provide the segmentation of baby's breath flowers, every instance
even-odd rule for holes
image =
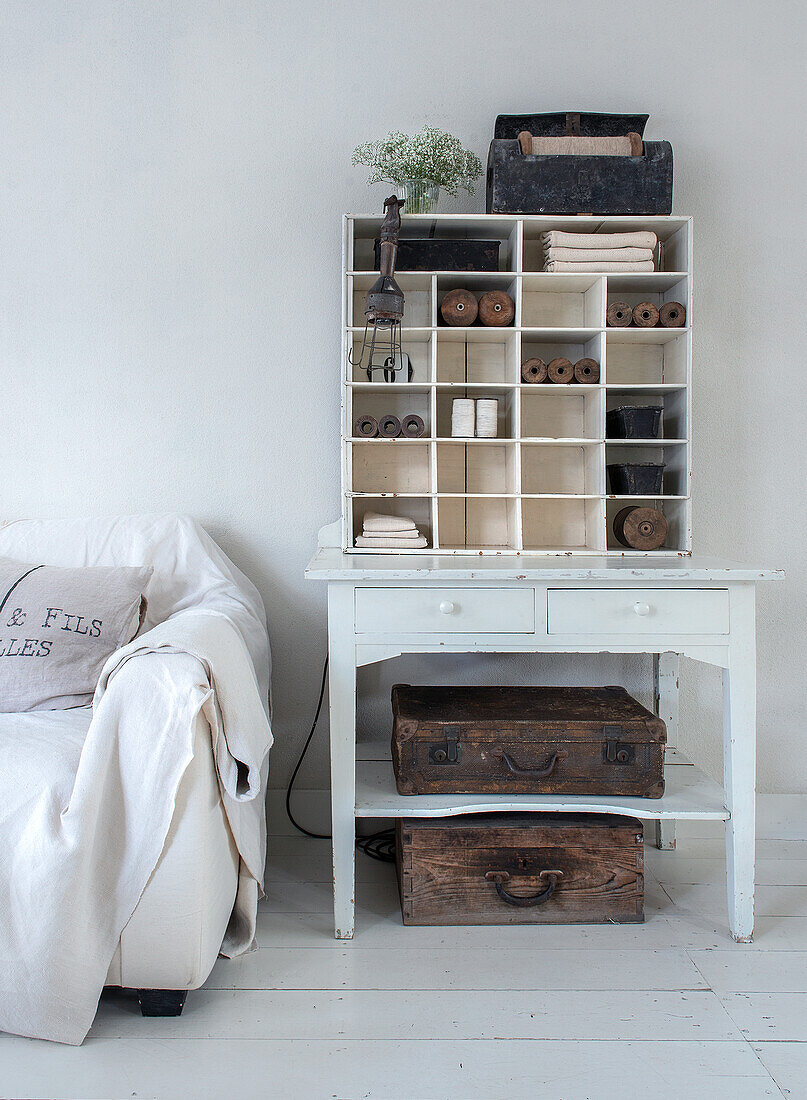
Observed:
[[[463,148],[458,138],[429,125],[410,137],[400,131],[393,131],[380,141],[362,143],[355,148],[352,157],[352,165],[366,165],[372,169],[367,183],[373,184],[384,181],[396,184],[421,180],[441,187],[454,196],[460,185],[472,194],[474,190],[473,182],[482,174],[483,168],[480,159],[472,152]]]

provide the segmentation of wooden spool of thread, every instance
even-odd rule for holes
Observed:
[[[686,326],[686,309],[683,304],[676,302],[667,302],[662,305],[659,310],[659,319],[661,326],[670,328]]]
[[[651,302],[641,302],[634,307],[633,312],[633,321],[639,327],[653,327],[657,325],[659,320],[659,309]]]
[[[659,510],[645,507],[630,506],[619,511],[614,519],[613,528],[614,534],[618,542],[625,547],[643,551],[650,551],[658,549],[664,545],[668,531],[667,521]]]
[[[456,289],[446,294],[441,303],[441,315],[446,324],[453,327],[462,327],[472,325],[477,317],[479,309],[476,297],[469,291],[464,289]]]
[[[398,438],[401,434],[401,422],[396,416],[389,414],[379,419],[378,424],[379,435],[384,438]]]
[[[521,374],[523,382],[528,383],[542,383],[546,381],[547,377],[547,364],[540,358],[535,357],[527,359],[522,365]]]
[[[584,384],[595,384],[599,381],[600,375],[600,366],[598,362],[591,358],[582,358],[574,364],[574,377],[577,383]]]
[[[505,291],[495,290],[483,294],[479,301],[478,313],[480,322],[484,325],[498,327],[511,324],[515,314],[515,305],[513,299]]]
[[[371,438],[376,437],[379,433],[378,423],[374,417],[367,415],[363,415],[356,418],[354,425],[354,437]]]
[[[455,398],[452,403],[452,410],[451,433],[452,437],[467,438],[473,438],[475,433],[475,400],[465,398]]]
[[[633,309],[627,302],[615,302],[608,306],[606,316],[608,326],[615,327],[626,327],[630,326],[633,320]]]
[[[574,367],[571,361],[564,357],[559,357],[550,361],[547,367],[548,378],[552,383],[559,384],[568,384],[572,382],[574,378]]]
[[[498,399],[477,399],[476,404],[476,418],[475,435],[480,438],[496,438],[498,433]]]
[[[402,436],[409,438],[418,438],[423,436],[425,431],[425,427],[423,419],[418,414],[409,414],[402,418],[401,425]]]

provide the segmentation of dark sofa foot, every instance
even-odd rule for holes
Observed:
[[[146,1017],[157,1017],[180,1016],[187,996],[187,990],[138,989],[137,993],[142,1015]]]

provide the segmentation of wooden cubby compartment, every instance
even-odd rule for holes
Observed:
[[[419,495],[430,493],[430,443],[419,441],[374,439],[352,443],[352,483],[354,492],[376,494],[382,493]]]
[[[536,439],[576,439],[599,440],[602,427],[602,391],[579,385],[541,387],[537,392],[530,392],[530,388],[525,388],[521,393],[521,440]]]
[[[408,357],[413,370],[412,385],[428,386],[432,381],[432,337],[430,329],[422,331],[402,333],[401,349]],[[348,337],[348,353],[346,357],[347,379],[349,383],[372,385],[376,387],[385,385],[389,388],[408,384],[408,376],[401,374],[395,382],[386,383],[382,371],[375,371],[371,382],[365,370],[358,365],[363,341],[363,329],[357,332],[351,331]]]
[[[522,279],[521,324],[523,328],[589,330],[598,330],[602,327],[604,285],[602,277],[597,275],[542,274],[524,275]]]
[[[431,402],[428,388],[414,390],[409,388],[396,390],[396,384],[390,384],[383,387],[382,393],[371,387],[355,390],[353,396],[353,424],[358,416],[365,415],[373,416],[378,422],[384,416],[393,415],[403,422],[405,416],[412,414],[418,415],[424,421],[424,435],[413,439],[428,439],[431,434]]]
[[[453,441],[438,443],[436,448],[437,464],[437,494],[448,494],[518,495],[517,444],[510,442],[494,442],[481,445]]]
[[[497,403],[497,436],[499,440],[513,439],[515,435],[517,393],[513,390],[496,390],[492,388],[468,389],[458,390],[453,389],[449,392],[438,391],[436,395],[437,437],[443,439],[452,438],[452,420],[453,400],[458,399],[495,399]],[[490,446],[491,439],[477,440],[479,445]]]
[[[605,550],[602,508],[599,500],[524,499],[522,503],[523,515],[523,548],[525,552],[554,550],[559,551],[575,550],[592,553]]]
[[[521,446],[521,492],[522,496],[545,495],[602,496],[604,489],[604,474],[602,448],[596,444],[576,445],[567,443],[554,445],[523,442]]]
[[[608,551],[623,553],[638,553],[634,551],[627,551],[617,540],[613,532],[614,519],[620,510],[633,504],[637,506],[655,508],[663,513],[668,525],[668,531],[665,547],[668,551],[685,552],[689,541],[687,500],[676,500],[665,497],[619,498],[608,499],[606,503],[607,543]]]
[[[500,241],[498,272],[397,272],[406,301],[401,348],[409,356],[414,378],[390,382],[355,365],[364,331],[364,298],[377,276],[373,269],[373,245],[382,217],[347,215],[344,222],[343,463],[343,546],[346,551],[366,553],[354,546],[365,510],[412,517],[429,539],[429,552],[638,555],[616,543],[612,519],[630,502],[662,508],[669,523],[666,551],[683,555],[691,552],[691,426],[692,224],[687,217],[578,217],[479,215],[403,215],[402,237],[481,238]],[[654,273],[544,273],[541,235],[548,230],[605,233],[652,228],[659,240]],[[443,323],[439,305],[448,290],[465,287],[479,297],[487,290],[504,289],[514,298],[515,314],[512,325],[452,327]],[[615,300],[685,303],[688,324],[678,329],[608,328],[606,305]],[[521,363],[529,357],[558,358],[593,358],[601,365],[598,384],[584,385],[522,384]],[[662,494],[653,499],[612,495],[605,468],[613,462],[665,462]],[[663,409],[660,439],[628,441],[606,438],[606,414],[611,408],[631,404],[660,405]],[[494,398],[500,403],[497,439],[451,438],[452,402],[456,398]],[[411,412],[423,417],[427,432],[420,440],[355,440],[351,434],[356,416]]]
[[[352,527],[352,541],[362,533],[364,515],[368,512],[411,518],[416,522],[419,532],[427,538],[429,549],[433,545],[432,516],[432,503],[429,497],[411,497],[363,496],[353,498],[349,516]]]
[[[401,330],[430,328],[432,326],[433,304],[432,279],[428,274],[414,273],[400,273],[395,276],[404,294],[404,311]],[[347,276],[349,285],[347,299],[348,310],[347,325],[363,330],[365,323],[364,313],[366,294],[378,277],[378,275],[365,275]]]
[[[440,497],[438,504],[439,548],[477,550],[483,549],[504,551],[518,549],[518,502],[514,499],[490,497]]]
[[[436,336],[436,381],[440,384],[469,384],[473,385],[496,384],[514,385],[520,381],[520,364],[517,335],[507,328],[454,328],[446,327],[440,329]]]

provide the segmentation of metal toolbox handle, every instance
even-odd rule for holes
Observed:
[[[557,765],[569,755],[568,751],[561,748],[556,750],[543,768],[526,768],[518,765],[509,753],[507,753],[501,745],[494,745],[490,751],[490,755],[503,760],[511,774],[519,776],[535,778],[545,778],[551,775]]]
[[[510,874],[505,871],[488,871],[485,875],[486,880],[495,884],[496,891],[500,899],[510,905],[522,908],[534,907],[547,901],[553,894],[563,876],[563,872],[556,869],[544,870],[539,873],[539,878],[548,880],[548,884],[544,890],[533,895],[525,896],[513,895],[502,885],[510,881]]]

